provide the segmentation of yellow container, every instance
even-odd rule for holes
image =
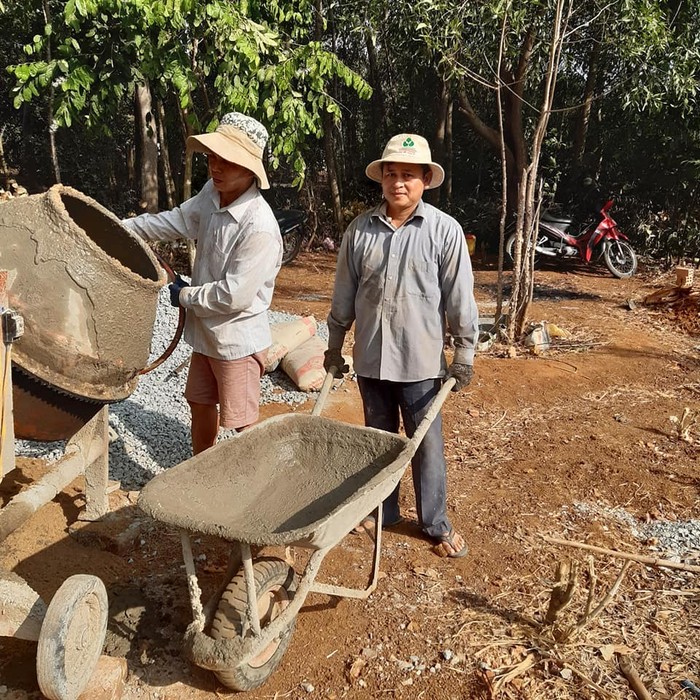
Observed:
[[[465,237],[467,242],[468,250],[471,257],[474,254],[476,246],[476,236],[473,234],[466,234]]]

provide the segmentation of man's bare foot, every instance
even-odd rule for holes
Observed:
[[[455,532],[454,528],[451,528],[450,531],[436,538],[437,543],[434,548],[434,551],[438,556],[452,558],[460,558],[466,556],[468,552],[468,547],[461,535]]]

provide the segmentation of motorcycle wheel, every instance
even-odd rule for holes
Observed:
[[[515,234],[511,234],[506,241],[505,248],[505,253],[511,265],[513,264],[514,254],[515,238]],[[539,262],[541,256],[535,251],[534,260],[534,265],[537,266]]]
[[[293,261],[297,256],[301,248],[303,240],[303,228],[300,226],[282,236],[283,247],[282,264],[285,265]]]
[[[631,245],[625,241],[621,240],[615,240],[613,241],[608,241],[605,246],[603,255],[606,266],[613,275],[621,279],[625,279],[634,275],[637,269],[638,262],[636,254]]]

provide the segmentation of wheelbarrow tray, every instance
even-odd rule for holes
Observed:
[[[154,519],[182,529],[255,545],[293,545],[321,549],[335,545],[365,516],[377,507],[394,489],[415,450],[408,439],[396,434],[310,415],[283,415],[270,418],[229,440],[225,441],[154,477],[141,492],[138,506]]]

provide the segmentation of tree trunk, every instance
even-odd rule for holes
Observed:
[[[578,111],[574,130],[572,152],[572,157],[574,168],[576,169],[580,168],[582,164],[595,89],[597,81],[597,77],[601,48],[601,42],[596,38],[590,53],[588,71],[581,108]]]
[[[49,143],[50,156],[55,183],[60,183],[61,179],[60,166],[57,153],[55,136],[56,132],[56,127],[54,123],[54,89],[53,84],[49,88],[47,112]],[[45,23],[47,25],[51,24],[51,15],[48,0],[43,0],[42,4]],[[47,63],[51,63],[51,38],[49,35],[46,42]]]
[[[334,150],[333,127],[332,115],[326,113],[323,118],[324,126],[324,147],[325,157],[328,175],[328,182],[331,194],[331,199],[334,217],[334,223],[336,230],[338,239],[342,236],[344,228],[344,222],[342,212],[342,205],[337,173],[337,167]]]
[[[517,132],[509,122],[513,117],[513,113],[508,111],[505,98],[504,97],[503,134],[505,146],[505,154],[508,177],[507,183],[508,211],[516,211],[519,194],[519,186],[527,161],[518,164],[518,159],[513,155],[512,144],[522,153],[524,140],[522,133],[516,136]],[[483,138],[500,157],[501,153],[501,134],[498,129],[493,129],[483,122],[476,113],[468,97],[464,83],[459,88],[457,101],[459,112],[465,116],[473,131]],[[509,139],[506,134],[510,134]],[[508,88],[504,92],[508,92]]]
[[[386,102],[379,67],[379,62],[376,44],[376,34],[369,24],[365,28],[365,41],[368,59],[368,81],[373,87],[371,102],[372,128],[369,129],[369,152],[379,156],[387,138],[386,129]]]
[[[453,100],[450,94],[447,104],[447,110],[445,126],[445,157],[444,161],[445,177],[445,181],[442,187],[442,200],[446,209],[449,210],[452,204],[453,178]]]
[[[530,163],[521,182],[516,229],[516,253],[514,261],[510,307],[507,329],[508,338],[512,342],[520,338],[523,334],[533,294],[534,278],[534,257],[539,221],[539,205],[542,187],[540,182],[538,192],[538,171],[542,146],[546,133],[553,102],[557,76],[557,72],[565,30],[571,10],[571,0],[556,0],[556,16],[552,29],[548,66],[545,76],[544,93],[539,113],[539,117],[530,148]],[[564,3],[569,1],[567,16],[564,18]],[[518,82],[522,83],[523,73]]]
[[[187,139],[192,133],[192,129],[188,116],[188,112],[180,107],[178,102],[180,120],[185,148],[182,190],[182,202],[187,201],[191,196],[192,166],[193,153],[186,145]],[[187,248],[190,267],[190,274],[194,267],[194,263],[196,255],[196,246],[195,241],[191,239],[187,239]]]
[[[339,239],[342,235],[344,228],[340,187],[338,177],[338,168],[335,153],[333,116],[325,110],[323,116],[323,143],[333,214],[334,225]],[[323,9],[322,0],[316,0],[315,33],[316,40],[320,42],[323,40]]]
[[[135,97],[136,103],[136,117],[139,128],[139,132],[141,165],[140,170],[141,192],[141,209],[152,214],[158,211],[158,150],[152,110],[152,101],[150,89],[147,83],[136,87]]]
[[[6,125],[3,125],[0,129],[0,184],[5,190],[9,189],[9,185],[10,175],[4,153],[4,141],[3,141]]]
[[[444,167],[446,150],[445,140],[447,127],[447,121],[448,107],[450,95],[450,85],[449,80],[438,76],[437,96],[435,120],[436,125],[433,148],[433,160]],[[438,207],[444,199],[443,195],[444,191],[442,187],[434,190],[429,190],[425,198],[429,202]]]
[[[130,189],[134,190],[136,186],[136,149],[133,143],[127,148],[126,158],[127,180],[127,184]]]
[[[158,118],[157,120],[158,134],[158,140],[160,144],[160,154],[168,209],[172,209],[176,204],[176,196],[174,179],[173,179],[166,133],[165,118],[165,111],[162,100],[157,97],[156,102]]]

